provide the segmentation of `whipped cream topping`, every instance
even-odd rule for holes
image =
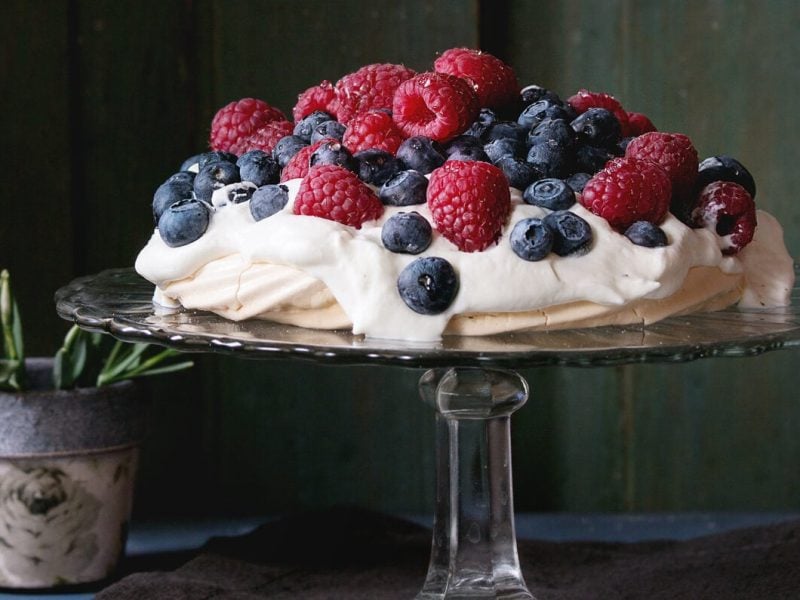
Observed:
[[[723,256],[721,250],[727,242],[710,229],[691,229],[669,213],[661,226],[670,241],[666,247],[648,248],[637,246],[610,228],[607,222],[576,203],[570,210],[587,220],[593,231],[593,241],[588,253],[563,257],[552,254],[540,262],[526,262],[513,253],[508,240],[513,224],[526,217],[543,217],[550,211],[523,203],[520,192],[512,188],[512,212],[499,242],[482,252],[464,253],[436,232],[431,246],[421,255],[396,254],[386,250],[380,240],[382,224],[394,213],[416,211],[433,223],[428,206],[386,207],[382,217],[357,229],[317,217],[294,215],[291,210],[301,180],[288,181],[289,201],[283,211],[256,223],[250,214],[248,203],[226,205],[218,198],[207,231],[200,239],[183,247],[169,248],[155,231],[136,261],[136,271],[158,286],[155,301],[166,306],[178,300],[184,307],[208,309],[238,320],[258,316],[285,322],[297,322],[291,318],[281,319],[281,313],[307,312],[303,326],[337,328],[352,322],[352,332],[372,337],[424,341],[439,340],[453,315],[514,313],[582,302],[619,308],[635,301],[666,299],[680,290],[691,268],[709,267],[731,276],[732,286],[740,288],[743,305],[753,307],[787,305],[793,282],[793,261],[784,247],[782,229],[775,218],[760,210],[755,240],[736,256]],[[459,276],[460,288],[452,305],[440,315],[419,315],[405,305],[395,286],[401,270],[419,256],[440,256],[452,264]],[[275,279],[272,285],[253,287],[254,274]],[[224,187],[214,194],[225,194]]]

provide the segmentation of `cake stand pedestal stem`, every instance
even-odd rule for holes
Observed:
[[[524,379],[514,372],[476,368],[453,368],[428,370],[419,381],[421,397],[436,411],[436,498],[431,556],[426,581],[416,600],[453,599],[496,599],[533,600],[520,571],[515,534],[511,468],[510,415],[524,404],[528,396],[528,388]]]

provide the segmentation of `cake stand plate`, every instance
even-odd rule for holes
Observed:
[[[335,364],[378,364],[429,368],[418,382],[421,396],[436,412],[436,469],[437,483],[431,556],[427,577],[417,599],[494,598],[531,599],[519,568],[514,527],[509,416],[528,400],[528,383],[512,369],[551,365],[592,367],[640,362],[679,362],[718,356],[750,356],[777,349],[800,346],[800,289],[796,283],[790,306],[776,309],[746,310],[735,309],[675,317],[650,325],[517,333],[480,337],[446,337],[439,343],[418,343],[368,339],[345,332],[313,330],[254,320],[236,323],[203,311],[154,309],[152,298],[153,286],[129,269],[108,271],[75,280],[55,293],[58,315],[89,330],[106,332],[126,341],[155,343],[185,351],[226,353],[251,358],[297,359]]]

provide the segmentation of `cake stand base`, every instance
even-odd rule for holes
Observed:
[[[527,401],[528,389],[525,380],[514,372],[476,368],[429,369],[420,379],[419,388],[423,399],[436,410],[436,498],[431,556],[427,576],[417,600],[462,599],[499,599],[532,600],[521,573],[518,559],[514,521],[511,466],[510,415]]]

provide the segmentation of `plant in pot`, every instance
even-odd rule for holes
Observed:
[[[146,344],[127,344],[98,333],[88,333],[74,326],[67,332],[63,345],[52,358],[25,358],[20,313],[12,295],[8,272],[0,274],[0,318],[3,324],[0,360],[0,588],[39,588],[95,582],[111,576],[123,552],[131,509],[139,446],[143,437],[145,418],[142,400],[132,379],[186,369],[193,363],[174,360],[175,350],[153,349]]]

